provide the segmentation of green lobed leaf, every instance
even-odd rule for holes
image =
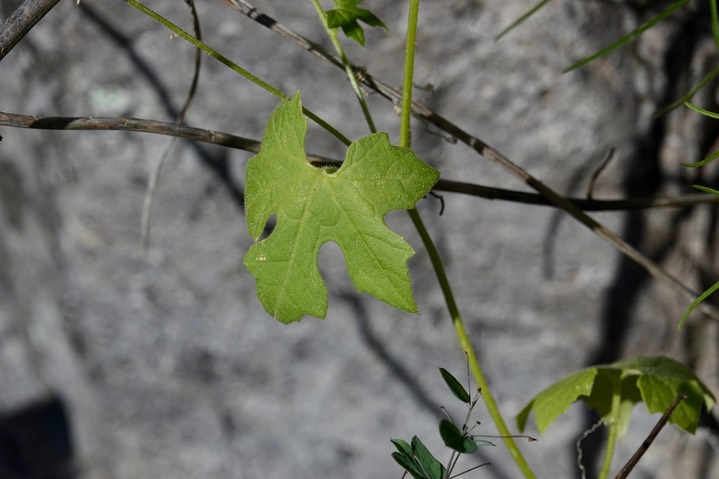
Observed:
[[[452,422],[446,419],[442,419],[439,424],[439,432],[446,446],[460,453],[469,454],[476,452],[478,448],[477,442],[470,438],[465,434]]]
[[[716,400],[712,393],[702,382],[691,369],[672,359],[661,357],[645,357],[629,359],[617,362],[611,365],[623,371],[623,378],[631,376],[637,376],[637,385],[641,393],[641,398],[650,413],[662,413],[667,410],[675,398],[681,393],[685,393],[688,397],[681,402],[670,417],[669,422],[684,430],[693,434],[697,428],[702,406],[708,411],[715,405]]]
[[[453,394],[461,401],[467,404],[469,404],[471,400],[470,395],[462,385],[450,372],[445,369],[440,367],[439,369],[443,379]]]
[[[406,261],[415,252],[403,238],[390,230],[383,221],[388,211],[412,208],[436,183],[439,173],[416,157],[410,149],[391,145],[385,133],[372,134],[351,144],[340,169],[317,168],[306,160],[304,145],[307,126],[299,94],[281,102],[271,115],[263,135],[260,153],[249,160],[246,169],[246,197],[245,202],[248,230],[255,241],[261,236],[270,216],[276,214],[276,226],[268,237],[252,245],[244,257],[244,264],[256,279],[258,297],[265,309],[278,320],[285,323],[300,320],[306,313],[323,319],[327,309],[327,288],[319,272],[317,258],[320,246],[333,240],[342,250],[352,282],[359,292],[368,292],[380,300],[405,311],[416,312]]]
[[[516,417],[516,422],[520,431],[524,430],[525,424],[530,412],[535,412],[535,422],[540,433],[544,433],[547,428],[558,417],[566,412],[571,404],[581,397],[590,395],[597,372],[596,368],[590,368],[578,372],[564,378],[541,392],[526,405]]]
[[[596,367],[589,369],[597,372],[591,383],[591,389],[590,394],[578,399],[583,400],[586,404],[597,412],[602,416],[606,416],[611,410],[611,405],[615,390],[620,383],[620,374],[618,371],[606,370]]]
[[[689,368],[669,358],[663,357],[642,357],[619,361],[609,365],[588,368],[573,374],[559,381],[538,394],[521,410],[516,419],[519,429],[523,430],[530,412],[534,412],[536,424],[540,434],[576,400],[582,400],[606,419],[610,413],[612,397],[619,393],[621,401],[618,420],[618,428],[620,436],[627,431],[633,405],[641,401],[645,403],[650,413],[664,412],[679,394],[684,393],[688,396],[677,408],[668,420],[687,432],[694,433],[698,424],[702,406],[711,409],[716,401],[711,392]]]
[[[331,28],[342,28],[345,35],[363,46],[365,41],[364,31],[359,22],[360,21],[372,27],[381,27],[387,30],[387,26],[371,11],[356,6],[365,0],[333,0],[337,8],[326,11],[327,24]]]

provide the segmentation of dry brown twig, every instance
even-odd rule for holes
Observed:
[[[54,7],[59,3],[59,0],[25,0],[5,22],[0,27],[0,62],[44,16]]]
[[[642,444],[625,465],[615,477],[615,479],[626,479],[639,461],[641,459],[668,421],[671,415],[682,400],[686,399],[688,396],[684,393],[680,393],[674,400],[659,420]]]
[[[42,117],[0,112],[0,126],[7,126],[17,128],[68,131],[128,131],[164,135],[257,153],[260,148],[260,141],[226,133],[192,127],[172,122],[131,118],[89,117]],[[655,198],[638,198],[618,200],[603,200],[580,198],[568,198],[566,199],[585,211],[619,211],[660,208],[682,208],[702,204],[719,202],[719,196],[699,193],[673,197]],[[434,190],[468,195],[480,198],[554,207],[547,199],[538,194],[518,191],[444,179],[440,179]],[[307,154],[308,160],[318,166],[339,166],[342,161],[316,154]]]

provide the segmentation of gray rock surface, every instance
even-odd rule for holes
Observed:
[[[163,171],[153,207],[151,247],[146,255],[140,244],[140,217],[149,174],[169,140],[163,137],[125,132],[50,132],[2,128],[0,148],[0,411],[9,412],[29,402],[56,393],[67,405],[75,439],[78,478],[334,478],[401,477],[389,439],[419,435],[434,452],[443,450],[436,429],[440,404],[461,415],[435,368],[440,365],[462,376],[465,365],[426,254],[406,215],[391,213],[387,219],[419,252],[409,262],[420,314],[412,317],[353,291],[337,247],[325,245],[319,261],[331,293],[326,321],[309,318],[286,327],[267,316],[255,297],[254,280],[240,262],[250,244],[241,203],[246,152],[178,141]],[[611,147],[616,153],[593,190],[598,199],[687,193],[692,183],[713,184],[717,170],[686,171],[678,164],[702,158],[717,140],[717,125],[684,110],[656,119],[653,111],[685,92],[713,67],[716,57],[702,6],[680,14],[620,52],[571,74],[560,74],[565,65],[608,44],[649,17],[633,2],[553,2],[515,32],[495,44],[493,37],[533,2],[448,0],[423,3],[418,37],[417,82],[432,84],[432,92],[416,92],[425,104],[492,145],[559,192],[583,197],[592,173]],[[443,193],[446,211],[439,217],[440,202],[430,196],[418,205],[441,251],[469,329],[505,417],[512,418],[529,398],[558,378],[596,360],[613,360],[626,355],[668,354],[694,366],[714,391],[718,391],[717,324],[698,315],[680,334],[674,328],[687,302],[622,260],[615,250],[579,224],[548,208]],[[120,1],[63,1],[1,62],[0,111],[61,116],[126,116],[174,121],[192,75],[193,48]],[[287,93],[301,90],[303,103],[356,139],[368,132],[343,74],[218,2],[198,2],[206,42]],[[715,281],[715,207],[593,215],[696,289],[704,288]],[[277,100],[205,56],[199,90],[186,122],[191,125],[257,138]],[[717,441],[706,429],[691,437],[668,427],[641,462],[635,477],[717,477]],[[516,179],[461,144],[451,144],[418,123],[413,133],[417,153],[451,179],[526,190]],[[348,57],[391,84],[401,84],[406,7],[377,0],[365,1],[391,29],[367,31],[367,49],[347,44]],[[577,405],[536,443],[520,444],[540,478],[579,476],[573,442],[590,426]],[[310,2],[258,1],[258,8],[303,34],[327,46]],[[469,477],[520,477],[500,442],[464,464],[492,463]],[[638,407],[632,429],[620,445],[615,463],[618,468],[634,451],[657,420]],[[390,103],[370,94],[369,102],[378,124],[396,143],[399,120]],[[312,152],[342,157],[343,147],[313,126],[307,141]],[[191,24],[184,2],[146,2],[186,28]],[[496,433],[485,410],[477,407],[478,433]],[[714,82],[694,100],[710,109],[716,105]],[[6,19],[20,1],[2,1],[0,15]]]

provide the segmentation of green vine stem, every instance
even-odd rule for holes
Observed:
[[[188,42],[222,63],[234,71],[258,86],[275,96],[283,100],[289,98],[283,92],[243,68],[215,50],[211,47],[167,19],[160,14],[149,8],[137,0],[123,0],[129,5],[158,22]],[[350,140],[338,130],[307,108],[303,107],[303,113],[339,140],[346,145],[351,144]]]
[[[482,389],[484,402],[498,430],[502,435],[511,455],[526,478],[535,477],[512,438],[492,395],[464,326],[439,254],[417,211],[413,209],[408,212],[428,252],[442,290],[461,348],[466,352],[473,376],[478,386]],[[136,0],[123,0],[129,5],[158,22],[182,38],[252,82],[281,99],[288,98],[283,92],[249,72],[164,17]],[[405,63],[405,77],[403,85],[402,108],[400,135],[400,145],[406,147],[411,145],[410,123],[411,113],[411,102],[416,34],[419,6],[419,0],[410,0]],[[321,14],[323,22],[331,38],[341,57],[350,81],[357,95],[371,130],[375,129],[362,95],[353,70],[342,51],[336,33],[327,28],[324,13]],[[304,114],[317,123],[346,145],[351,143],[348,138],[308,109],[303,108]],[[313,0],[317,9],[319,5]]]
[[[424,224],[417,210],[413,209],[408,211],[413,222],[428,253],[443,294],[460,347],[466,353],[472,375],[477,385],[481,390],[483,400],[491,417],[503,439],[513,459],[526,478],[534,478],[535,476],[512,437],[510,431],[503,418],[486,379],[466,330],[439,253]]]
[[[416,41],[416,35],[419,13],[419,0],[410,0],[410,5],[408,17],[408,24],[406,40],[404,78],[403,83],[401,107],[400,146],[411,148],[411,123],[413,78]]]
[[[482,391],[482,397],[493,421],[501,435],[502,435],[511,455],[526,478],[535,478],[534,474],[515,443],[494,399],[487,381],[481,368],[466,330],[442,261],[438,251],[417,210],[412,208],[408,213],[427,251],[434,269],[448,309],[461,349],[466,352],[472,374],[478,386]],[[400,133],[400,146],[409,148],[411,144],[410,128],[416,33],[418,20],[419,0],[410,0],[403,88]],[[341,46],[336,31],[328,27],[324,11],[317,0],[311,0],[341,60],[349,80],[361,106],[370,129],[374,134],[376,130],[353,70]]]
[[[350,83],[354,91],[363,113],[371,133],[376,133],[377,130],[356,77],[352,66],[348,60],[345,54],[338,36],[337,29],[333,29],[328,26],[326,14],[318,0],[311,0],[315,8],[327,34],[334,46],[336,51],[340,58]]]
[[[457,305],[439,253],[424,224],[417,210],[412,208],[408,212],[428,253],[444,296],[447,307],[461,348],[466,353],[472,374],[475,381],[482,392],[482,397],[489,413],[516,464],[526,478],[535,478],[534,474],[511,436],[511,433],[503,419],[475,353],[471,342],[466,331],[459,309]],[[419,7],[419,0],[410,0],[406,46],[406,53],[402,100],[402,107],[400,133],[400,146],[409,148],[411,144],[410,124],[411,114],[415,46]]]

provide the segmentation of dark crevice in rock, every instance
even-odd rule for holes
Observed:
[[[77,477],[74,466],[74,443],[67,410],[62,399],[55,396],[25,406],[20,409],[0,415],[0,476],[4,479],[73,479]]]

